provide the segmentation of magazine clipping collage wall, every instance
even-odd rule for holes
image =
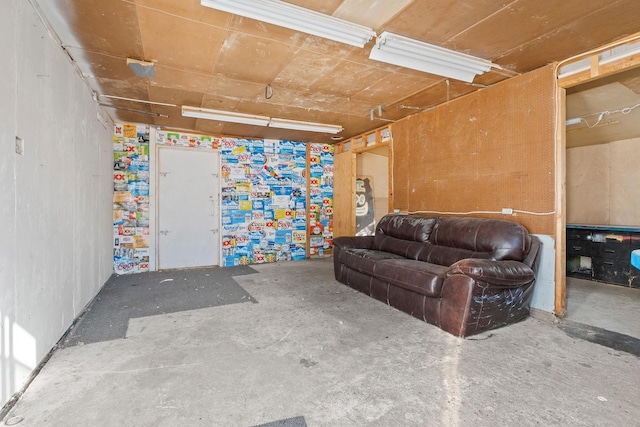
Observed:
[[[221,161],[221,266],[245,265],[307,259],[307,249],[310,256],[323,256],[332,252],[334,151],[332,145],[282,140],[223,138],[159,130],[155,132],[157,145],[220,151]],[[149,214],[149,160],[149,126],[125,124],[114,126],[114,271],[119,274],[149,271],[150,247]],[[309,165],[307,177],[307,150]]]

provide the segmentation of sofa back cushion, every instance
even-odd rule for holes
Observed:
[[[406,257],[410,259],[417,259],[420,253],[428,246],[430,246],[429,239],[437,219],[437,218],[415,216],[395,214],[390,214],[383,217],[377,225],[372,249],[388,252]]]
[[[490,252],[479,252],[462,248],[452,247],[440,245],[430,245],[420,252],[417,259],[426,262],[443,266],[449,266],[463,259],[471,258],[488,259],[492,258]]]
[[[531,238],[528,232],[521,224],[510,221],[478,218],[439,218],[430,236],[430,242],[434,245],[428,253],[423,251],[419,259],[443,265],[450,265],[464,258],[481,258],[497,260],[513,260],[522,261],[528,253],[531,245]]]

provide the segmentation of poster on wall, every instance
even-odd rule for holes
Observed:
[[[235,138],[219,138],[214,142],[221,149],[221,193],[223,266],[244,265],[306,259],[306,212],[306,160],[307,144],[283,140],[258,140]]]
[[[116,274],[124,274],[149,271],[149,185],[150,181],[149,172],[149,126],[126,124],[114,125],[113,168],[113,246],[114,270]]]
[[[316,256],[321,257],[332,253],[333,245],[333,191],[334,145],[313,143],[309,145],[310,151],[309,164],[309,253],[312,257]]]
[[[369,176],[356,177],[356,236],[372,236],[375,232],[375,217],[373,191],[373,178]]]

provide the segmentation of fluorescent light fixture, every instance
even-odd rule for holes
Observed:
[[[242,16],[313,35],[362,48],[367,43],[377,34],[373,29],[298,6],[279,0],[201,0],[201,5],[237,15]]]
[[[297,130],[315,132],[328,133],[335,134],[343,130],[342,126],[310,122],[299,121],[276,118],[272,118],[269,124],[269,127]]]
[[[579,124],[581,123],[583,119],[581,117],[577,117],[575,118],[571,118],[566,120],[566,126],[570,126]]]
[[[494,65],[490,61],[412,39],[385,31],[377,37],[376,44],[371,51],[369,58],[379,61],[471,83],[476,75],[489,71]]]
[[[182,106],[182,114],[184,117],[188,117],[237,123],[261,126],[267,126],[271,119],[265,116],[252,115],[240,113],[209,109],[186,106]]]
[[[182,106],[182,116],[203,119],[244,124],[296,130],[335,134],[343,130],[343,126],[285,119],[239,113],[219,110],[215,110],[188,106]]]

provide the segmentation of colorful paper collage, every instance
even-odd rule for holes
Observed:
[[[149,126],[124,124],[114,126],[113,172],[114,194],[113,200],[114,252],[114,271],[119,274],[149,271],[149,185],[150,181],[149,172]]]
[[[332,253],[333,249],[333,185],[334,163],[334,145],[311,143],[310,147],[309,166],[309,244],[309,252],[312,257],[316,256],[320,257]]]
[[[255,264],[289,260],[299,260],[306,259],[307,226],[306,221],[306,144],[291,141],[271,140],[255,140],[228,138],[223,138],[217,143],[221,150],[222,202],[222,242],[223,266]]]
[[[193,134],[173,132],[157,131],[156,134],[156,142],[160,145],[194,148],[212,149],[217,150],[218,148],[217,144],[218,139],[209,136],[197,134]]]
[[[307,243],[312,257],[331,253],[333,234],[333,146],[324,144],[312,144],[283,140],[255,140],[236,138],[218,138],[174,132],[156,131],[157,144],[198,149],[202,148],[220,150],[221,158],[221,226],[222,266],[230,266],[307,259]],[[149,271],[149,127],[132,125],[116,125],[114,136],[114,267],[116,274]],[[310,161],[308,183],[311,192],[307,195],[307,149]],[[307,224],[307,212],[311,220]]]

